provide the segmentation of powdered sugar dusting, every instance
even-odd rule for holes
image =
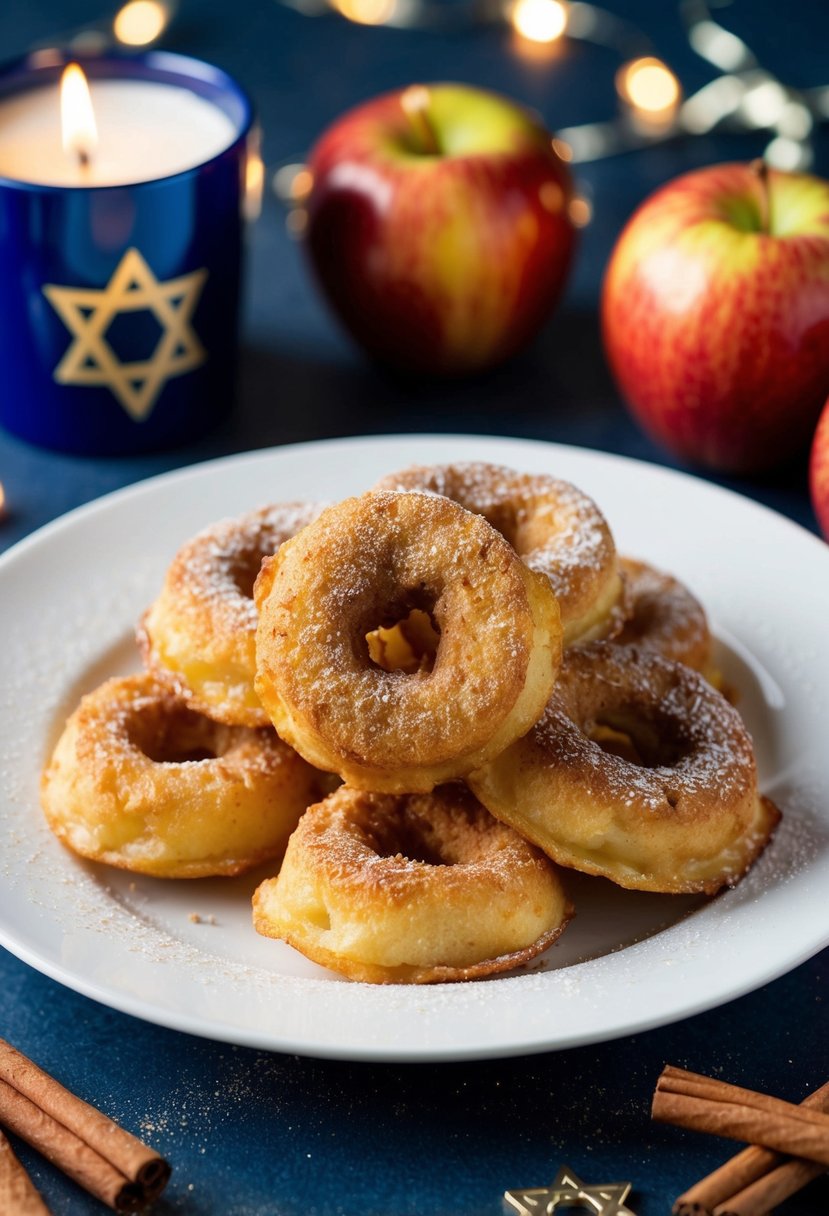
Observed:
[[[256,625],[256,613],[252,596],[253,582],[264,558],[277,552],[281,545],[317,517],[324,508],[324,503],[293,502],[268,505],[239,517],[221,520],[206,528],[181,548],[171,563],[165,583],[168,594],[167,611],[207,611],[211,635],[223,631],[252,631]]]
[[[282,698],[310,722],[324,724],[318,729],[347,757],[371,757],[371,763],[391,771],[419,762],[428,750],[433,758],[422,763],[449,761],[477,750],[489,739],[514,702],[515,692],[502,710],[503,688],[522,687],[526,679],[532,627],[520,566],[508,544],[487,524],[437,496],[376,492],[332,507],[282,554],[271,593],[260,607],[263,622],[258,641],[262,685],[272,669]],[[358,645],[360,635],[415,605],[432,612],[442,635],[433,672],[414,675],[384,671],[369,661]]]
[[[750,796],[757,776],[751,740],[737,711],[699,675],[650,651],[601,643],[568,651],[560,678],[544,716],[530,734],[533,747],[550,767],[563,766],[583,773],[584,796],[608,796],[638,810],[666,812],[672,808],[666,798],[675,798],[681,810],[687,799],[714,798],[727,805]],[[647,767],[608,753],[584,733],[591,720],[615,710],[629,710],[652,720],[658,715],[662,733],[677,744],[679,754],[674,762]]]
[[[710,661],[711,637],[704,608],[690,591],[679,580],[647,564],[628,558],[621,558],[620,565],[627,582],[631,605],[630,615],[616,641],[622,644],[639,644],[651,647],[667,657],[699,669]]]
[[[571,483],[550,476],[523,474],[506,467],[478,462],[461,463],[451,465],[417,466],[383,478],[375,488],[407,491],[424,490],[453,499],[466,509],[486,517],[510,542],[531,568],[549,577],[565,621],[584,612],[584,605],[592,603],[615,566],[615,546],[606,520],[593,500]]]
[[[4,684],[0,691],[3,855],[0,927],[4,943],[63,979],[120,1007],[184,1029],[287,1050],[358,1057],[426,1058],[503,1053],[588,1041],[692,1012],[771,978],[825,942],[825,892],[829,881],[828,790],[821,731],[829,712],[826,653],[815,630],[809,580],[796,578],[817,556],[815,543],[768,515],[755,521],[789,573],[784,580],[755,563],[751,581],[733,576],[735,531],[743,553],[753,509],[704,486],[675,479],[676,499],[660,497],[669,474],[639,466],[520,444],[442,440],[343,446],[325,459],[326,483],[308,487],[335,495],[355,491],[360,458],[367,480],[410,460],[450,460],[466,450],[484,459],[506,455],[540,469],[554,459],[563,472],[600,488],[615,527],[700,590],[716,621],[743,641],[738,664],[728,646],[716,657],[728,677],[740,676],[740,710],[762,743],[766,788],[785,813],[773,845],[736,889],[700,906],[678,897],[640,896],[585,878],[578,889],[581,913],[559,945],[529,974],[429,990],[344,984],[251,932],[244,883],[190,885],[134,880],[82,864],[51,840],[36,805],[41,746],[77,695],[130,663],[129,633],[159,585],[168,556],[164,542],[170,511],[153,514],[155,499],[147,494],[119,517],[117,545],[89,519],[38,541],[37,562],[15,558],[3,571],[0,617],[7,646]],[[249,497],[252,463],[228,462],[179,489],[181,504],[196,519],[215,486],[231,509]],[[285,450],[257,458],[258,498],[288,475],[290,493],[302,493],[312,479],[306,455]],[[683,520],[692,508],[707,540],[704,557],[685,539]],[[642,501],[663,504],[652,533],[642,526]],[[191,924],[187,917],[195,909],[218,924]],[[74,543],[71,572],[61,555]],[[153,536],[141,525],[144,514],[153,521]]]

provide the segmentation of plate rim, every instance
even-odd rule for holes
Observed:
[[[575,1032],[551,1042],[549,1037],[491,1046],[439,1048],[432,1051],[416,1046],[409,1050],[393,1047],[344,1048],[339,1044],[292,1040],[224,1022],[155,1005],[76,973],[38,952],[8,929],[4,919],[0,924],[0,943],[16,957],[64,986],[109,1007],[151,1023],[214,1040],[313,1057],[382,1062],[453,1061],[503,1057],[564,1049],[631,1035],[692,1016],[727,1003],[792,970],[829,944],[829,924],[820,936],[782,962],[772,963],[761,973],[685,1002],[681,1011],[662,1011],[625,1022],[609,1034],[606,1030]],[[814,552],[829,556],[829,550],[822,540],[799,523],[753,499],[691,473],[608,452],[523,437],[461,433],[414,433],[355,436],[298,442],[217,457],[147,477],[82,504],[52,520],[17,542],[0,556],[0,579],[7,577],[6,572],[24,554],[74,526],[105,512],[113,505],[150,495],[159,485],[209,478],[222,468],[269,460],[279,453],[297,453],[299,460],[305,452],[325,448],[400,445],[492,443],[516,444],[550,452],[563,452],[607,464],[646,469],[671,481],[678,478],[711,495],[725,497],[777,521],[815,543]]]
[[[209,458],[147,476],[98,496],[56,516],[15,542],[0,554],[0,571],[12,555],[16,557],[41,538],[89,515],[93,515],[114,502],[127,501],[169,481],[194,479],[228,463],[255,462],[281,452],[343,446],[400,442],[484,442],[499,441],[568,452],[625,466],[631,465],[689,482],[742,504],[749,504],[759,512],[766,513],[814,542],[817,551],[827,548],[827,542],[806,526],[752,497],[708,479],[703,474],[608,451],[530,437],[469,432],[391,432],[371,435],[351,435],[314,440],[301,440]]]

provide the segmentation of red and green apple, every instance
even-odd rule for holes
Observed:
[[[605,349],[622,394],[646,432],[684,459],[721,471],[748,473],[772,466],[805,446],[829,391],[829,182],[806,174],[770,170],[757,164],[720,164],[682,176],[657,191],[636,212],[620,236],[608,266],[603,290],[602,315]]]
[[[324,133],[309,156],[313,185],[308,201],[307,250],[330,305],[353,337],[373,356],[390,364],[427,373],[462,374],[491,365],[514,353],[535,335],[561,294],[574,248],[574,229],[569,213],[572,191],[570,175],[541,122],[523,107],[495,94],[453,83],[413,87],[374,99],[345,114]]]
[[[811,448],[809,475],[812,504],[818,523],[825,538],[829,541],[829,400],[827,400],[817,426]]]

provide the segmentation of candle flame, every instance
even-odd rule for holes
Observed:
[[[0,520],[2,520],[6,514],[6,497],[4,487],[2,482],[0,482]]]
[[[63,148],[67,155],[74,157],[83,165],[87,164],[97,144],[97,127],[86,75],[77,64],[69,64],[63,72],[60,86],[62,133]]]

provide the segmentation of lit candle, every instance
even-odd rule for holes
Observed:
[[[73,64],[63,72],[63,124],[58,85],[34,89],[0,102],[0,176],[30,183],[53,186],[116,186],[162,178],[190,169],[224,151],[234,141],[238,130],[229,117],[212,103],[184,88],[148,79],[94,79],[88,89],[82,70]]]
[[[155,51],[129,58],[90,58],[82,66],[66,65],[56,52],[43,52],[0,74],[0,355],[6,386],[0,397],[0,423],[32,442],[86,454],[132,453],[193,439],[225,414],[232,400],[244,217],[253,214],[262,179],[250,104],[238,85],[217,68],[180,56]]]

